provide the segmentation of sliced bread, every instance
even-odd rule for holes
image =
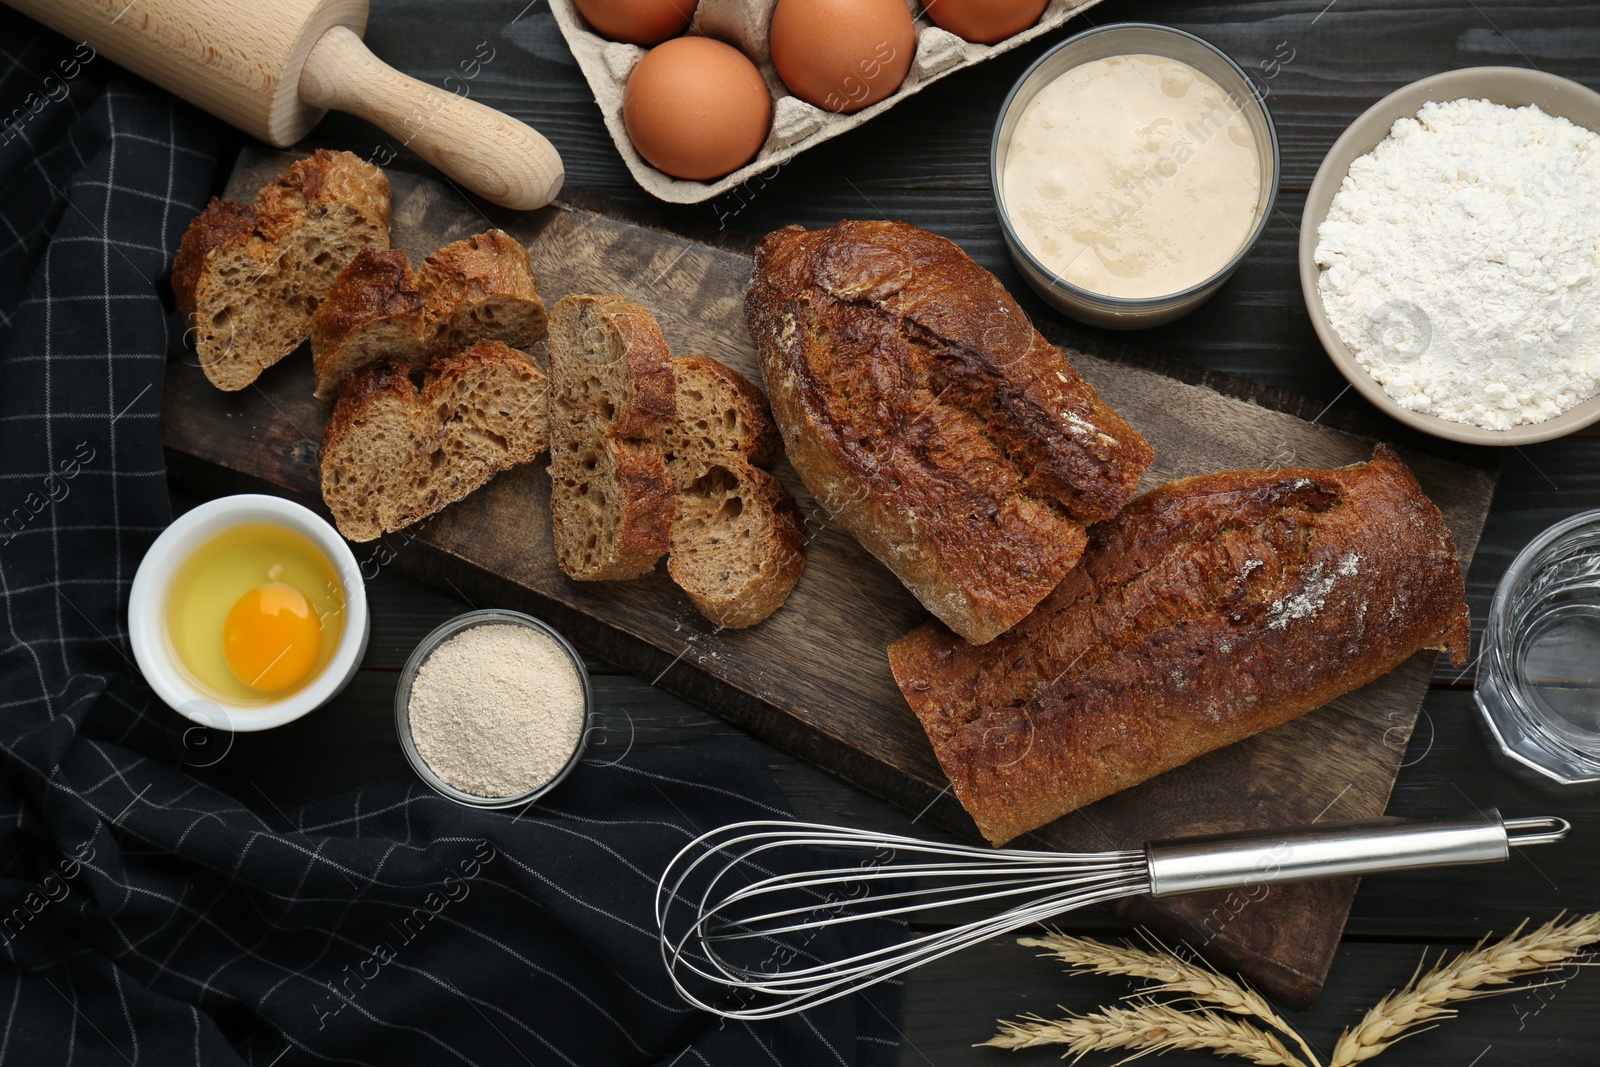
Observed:
[[[501,471],[531,460],[549,445],[548,378],[528,356],[498,341],[480,341],[433,363],[419,395],[404,360],[384,360],[367,366],[345,380],[325,430],[321,458],[323,497],[342,535],[353,541],[367,541],[405,527],[469,495]]]
[[[500,340],[515,348],[528,348],[547,333],[546,311],[536,291],[536,281],[525,246],[498,228],[444,246],[427,257],[419,273],[419,281],[428,301],[426,320],[435,347],[461,344],[480,339]]]
[[[546,334],[546,317],[525,247],[503,231],[491,230],[442,247],[425,259],[421,272],[414,272],[403,249],[368,253],[357,257],[340,275],[311,322],[311,336],[318,397],[328,401],[337,394],[340,380],[360,367],[384,358],[404,359],[416,371],[452,348],[487,339],[526,349]]]
[[[318,397],[329,401],[337,395],[340,381],[360,368],[385,359],[400,360],[416,371],[425,368],[429,350],[424,327],[425,298],[404,249],[364,250],[344,269],[311,319],[311,342]]]
[[[744,376],[708,356],[689,356],[672,360],[676,386],[676,419],[663,436],[669,470],[675,481],[677,500],[670,538],[669,574],[706,618],[726,628],[744,628],[761,622],[785,602],[805,566],[805,542],[799,510],[781,482],[757,465],[771,465],[781,454],[781,442],[764,397]]]
[[[676,493],[660,441],[675,413],[675,391],[670,354],[656,322],[647,310],[615,296],[583,295],[565,297],[554,306],[550,323],[550,415],[553,536],[558,563],[575,580],[627,579],[649,572],[669,548]]]
[[[251,206],[214,199],[188,227],[173,265],[172,287],[188,326],[204,373],[220,389],[234,391],[249,385],[267,368],[291,353],[309,336],[312,316],[340,273],[363,248],[388,248],[391,187],[380,169],[349,153],[318,150],[312,157],[296,162],[261,191]]]

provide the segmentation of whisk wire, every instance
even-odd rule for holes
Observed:
[[[662,955],[679,993],[697,1005],[734,1018],[767,1018],[828,1002],[869,984],[884,981],[978,941],[1083,905],[1149,888],[1143,852],[1063,853],[938,844],[917,839],[813,824],[754,821],[726,826],[684,846],[669,865],[658,890],[655,913],[663,931]],[[932,909],[966,907],[1003,900],[1016,902],[1008,910],[980,921],[921,934],[839,959],[825,959],[808,948],[822,930],[853,923],[896,920]],[[815,847],[831,853],[870,852],[864,861],[786,873],[781,854]],[[685,986],[691,977],[740,994],[777,998],[776,1005],[710,1006]],[[740,943],[771,945],[767,958],[751,964],[726,955]],[[668,935],[674,904],[686,909],[692,917],[680,934]],[[703,888],[687,888],[703,877]]]
[[[963,926],[923,934],[906,941],[861,953],[846,959],[823,962],[815,966],[788,970],[779,975],[730,964],[717,957],[719,967],[725,967],[725,973],[751,983],[758,983],[764,991],[773,992],[785,989],[811,989],[811,979],[821,976],[842,980],[864,977],[881,969],[884,960],[899,958],[930,959],[929,952],[951,944],[963,946],[988,937],[1004,933],[1018,925],[1047,918],[1065,908],[1072,908],[1103,898],[1138,890],[1137,882],[1117,882],[1053,894],[1017,909]]]
[[[728,965],[712,952],[712,959],[719,970],[715,974],[690,966],[693,973],[746,995],[759,994],[772,999],[767,1004],[733,1007],[724,1004],[708,1004],[685,989],[675,974],[673,980],[681,995],[699,1007],[731,1018],[751,1021],[774,1018],[825,1004],[873,984],[889,981],[913,969],[959,951],[975,943],[1045,919],[1071,909],[1138,892],[1147,884],[1135,878],[1077,892],[1056,894],[1027,907],[961,927],[922,935],[907,942],[890,945],[845,959],[773,975]]]
[[[832,905],[799,906],[735,919],[721,920],[721,913],[734,905],[765,895],[763,890],[754,886],[734,893],[706,911],[695,925],[694,934],[705,942],[732,941],[820,928],[858,921],[914,914],[935,907],[953,907],[984,903],[1033,893],[1043,888],[1060,887],[1064,884],[1088,884],[1092,878],[1057,873],[1048,877],[1032,878],[1024,881],[996,880],[935,889],[914,889],[873,895],[870,899],[876,905],[899,900],[912,900],[917,902],[899,907],[878,907],[867,913],[839,914],[784,926],[763,926],[758,930],[750,927],[796,916],[812,916],[822,907],[835,910],[862,898],[847,898]],[[815,879],[782,885],[785,890],[823,884]],[[915,870],[907,870],[903,876],[897,872],[881,872],[877,878],[914,876]],[[719,921],[732,928],[746,928],[743,933],[725,933],[716,925]],[[928,900],[938,894],[966,894],[942,900]],[[768,888],[776,883],[768,879]]]

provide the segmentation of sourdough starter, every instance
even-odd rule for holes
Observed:
[[[1257,146],[1246,122],[1218,83],[1186,64],[1151,54],[1106,57],[1071,68],[1042,89],[1026,108],[1016,126],[1006,155],[1002,182],[1005,209],[1022,244],[1049,270],[1080,289],[1116,298],[1148,298],[1175,294],[1213,277],[1240,251],[1256,225],[1260,185]]]
[[[1493,430],[1546,421],[1595,394],[1600,383],[1600,339],[1596,335],[1596,271],[1600,264],[1600,136],[1531,105],[1514,109],[1477,99],[1425,103],[1415,118],[1400,118],[1384,141],[1353,163],[1318,232],[1319,290],[1330,324],[1362,365],[1403,408]]]

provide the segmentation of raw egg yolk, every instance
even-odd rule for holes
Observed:
[[[321,625],[306,597],[296,588],[282,583],[268,583],[249,590],[237,601],[226,618],[223,637],[225,657],[234,675],[247,686],[262,691],[277,691],[293,685],[305,677],[318,660],[322,645]]]

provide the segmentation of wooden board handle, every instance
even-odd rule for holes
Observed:
[[[460,184],[493,203],[517,210],[532,210],[548,204],[563,187],[564,168],[556,149],[531,127],[489,107],[402,74],[375,57],[355,33],[341,26],[327,30],[312,48],[298,81],[300,99],[316,107],[346,111],[374,123]]]

